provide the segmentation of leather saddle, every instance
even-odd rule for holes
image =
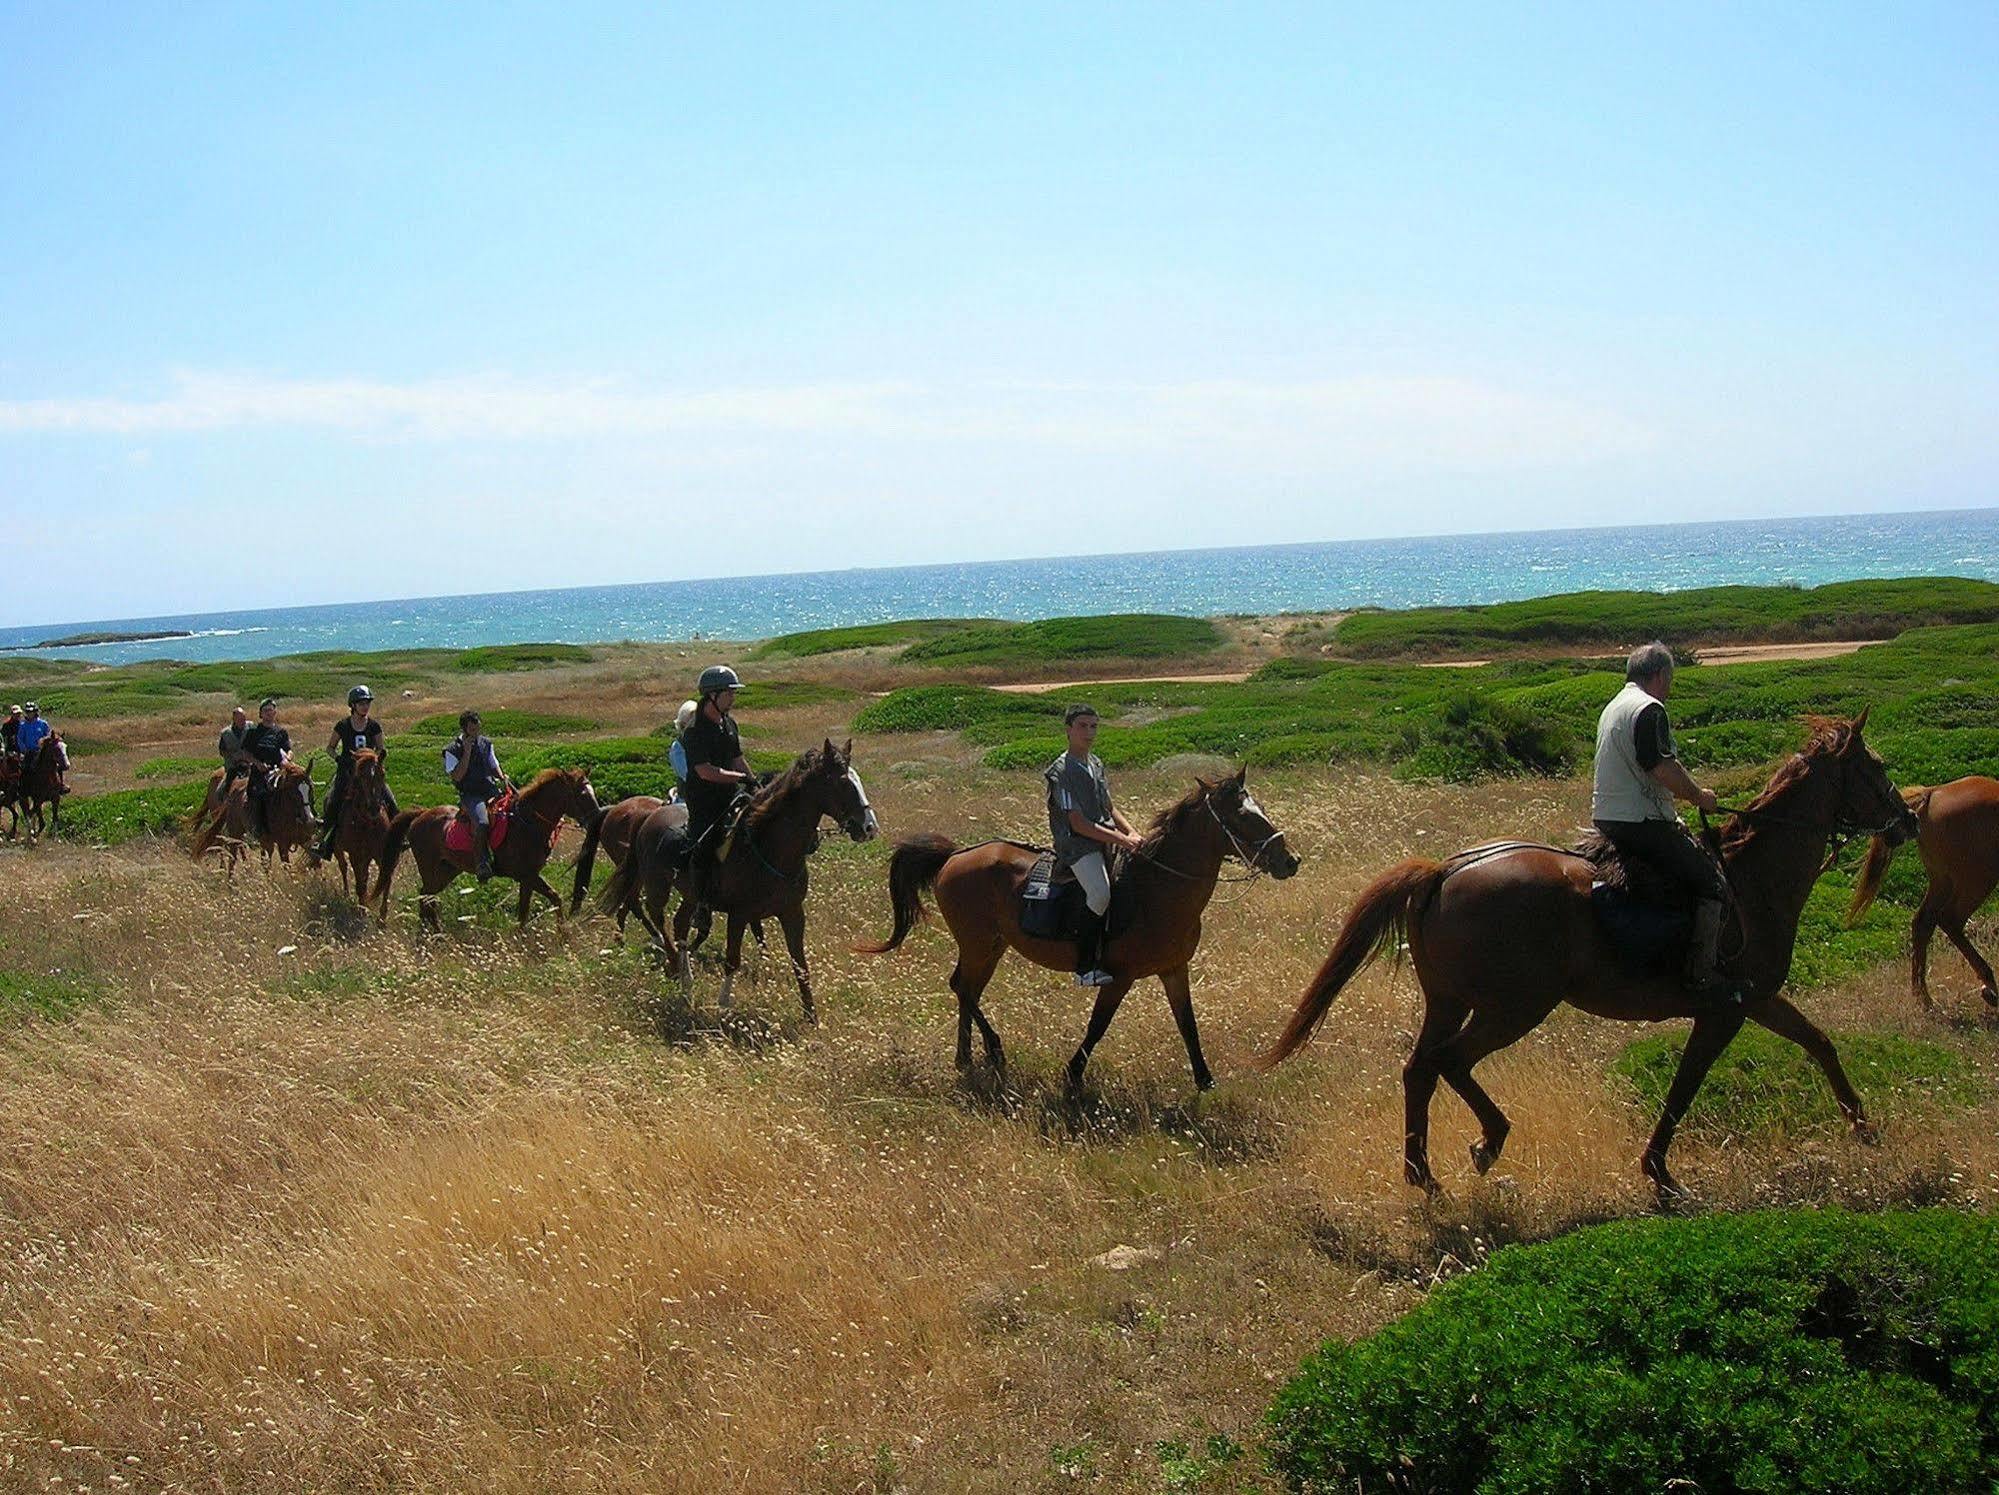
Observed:
[[[504,842],[511,821],[513,795],[503,794],[488,803],[489,813],[489,851],[496,851]],[[473,852],[472,821],[462,809],[455,813],[445,827],[444,844],[447,852],[469,856]]]
[[[1592,830],[1577,845],[1576,852],[1592,864],[1591,904],[1600,926],[1622,958],[1633,968],[1649,972],[1677,969],[1682,964],[1692,935],[1693,899],[1685,887],[1645,859],[1626,855],[1605,836]]]
[[[1021,888],[1019,918],[1023,934],[1038,938],[1073,941],[1079,937],[1081,921],[1088,906],[1083,890],[1069,868],[1057,866],[1055,852],[1035,847],[1023,848],[1040,853]],[[1105,930],[1106,940],[1127,926],[1134,902],[1132,884],[1121,876],[1122,857],[1112,866],[1111,899]]]

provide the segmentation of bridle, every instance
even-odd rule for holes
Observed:
[[[1855,839],[1884,835],[1898,823],[1899,815],[1894,811],[1878,826],[1853,819],[1845,809],[1853,766],[1849,759],[1841,758],[1840,781],[1829,836],[1828,852],[1820,868],[1821,875],[1835,865],[1840,855]],[[1822,829],[1819,822],[1755,807],[1718,804],[1718,810],[1755,823],[1782,825],[1812,830]],[[1719,839],[1704,810],[1699,812],[1703,839],[1712,842]],[[1812,761],[1801,753],[1794,753],[1794,760],[1809,765]]]
[[[1285,833],[1273,827],[1272,833],[1250,849],[1246,849],[1243,842],[1215,808],[1213,801],[1216,790],[1208,790],[1202,794],[1202,803],[1227,839],[1232,852],[1247,867],[1244,875],[1232,877],[1215,876],[1216,883],[1245,884],[1253,882],[1265,874],[1257,861],[1271,844],[1282,839]],[[1151,853],[1133,853],[1132,861],[1141,860],[1170,874],[1188,881],[1201,881],[1198,876],[1173,867],[1158,860],[1156,847]]]

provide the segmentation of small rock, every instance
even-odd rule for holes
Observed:
[[[1091,1259],[1089,1264],[1111,1271],[1125,1271],[1139,1265],[1162,1261],[1165,1254],[1162,1249],[1154,1247],[1136,1247],[1126,1244],[1121,1244]]]
[[[299,947],[294,944],[288,944],[278,949],[277,954],[281,957],[288,956],[296,953]]]

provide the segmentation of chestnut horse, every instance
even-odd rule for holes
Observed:
[[[1967,937],[1966,922],[1999,883],[1999,780],[1971,775],[1937,787],[1911,787],[1902,796],[1917,820],[1916,842],[1929,882],[1912,924],[1911,989],[1923,1010],[1932,1008],[1926,970],[1929,940],[1939,926],[1981,981],[1981,994],[1987,1004],[1999,1006],[1993,970]],[[1896,848],[1886,837],[1875,837],[1864,862],[1847,917],[1848,926],[1857,921],[1875,897]]]
[[[1820,1066],[1857,1138],[1871,1142],[1873,1131],[1826,1035],[1779,992],[1789,972],[1800,916],[1836,837],[1870,832],[1902,840],[1916,824],[1862,737],[1866,711],[1853,721],[1812,719],[1810,740],[1720,832],[1720,849],[1732,897],[1722,970],[1744,994],[1741,1005],[1701,1002],[1673,974],[1635,971],[1620,957],[1591,906],[1593,864],[1572,851],[1515,843],[1469,849],[1443,862],[1407,859],[1378,876],[1351,905],[1337,940],[1263,1064],[1271,1067],[1304,1046],[1349,979],[1405,936],[1426,1003],[1424,1020],[1405,1069],[1405,1175],[1411,1184],[1437,1192],[1428,1159],[1428,1108],[1440,1076],[1466,1102],[1481,1123],[1482,1139],[1470,1147],[1474,1168],[1483,1174],[1499,1156],[1511,1124],[1471,1074],[1476,1063],[1535,1029],[1563,1000],[1596,1015],[1629,1022],[1693,1017],[1693,1027],[1640,1167],[1664,1198],[1684,1195],[1665,1164],[1674,1131],[1712,1064],[1747,1019],[1797,1043]]]
[[[562,899],[541,874],[552,854],[565,816],[588,828],[600,811],[586,768],[545,769],[514,796],[509,829],[504,840],[490,852],[494,874],[514,879],[519,885],[517,923],[525,927],[536,892],[548,899],[562,919]],[[426,929],[440,933],[436,895],[460,874],[474,872],[474,853],[447,849],[444,836],[449,823],[461,813],[456,806],[440,806],[401,812],[388,827],[379,889],[381,922],[386,921],[392,875],[404,845],[409,846],[420,876],[419,914]]]
[[[828,741],[801,754],[786,771],[758,788],[738,824],[728,858],[706,870],[699,905],[728,915],[721,1006],[729,1006],[745,929],[765,917],[775,916],[783,929],[806,1020],[817,1021],[805,945],[804,901],[809,889],[808,858],[817,847],[820,819],[833,818],[855,843],[872,839],[879,830],[858,773],[851,766],[851,740],[840,749]],[[685,865],[686,806],[668,802],[645,820],[624,863],[599,895],[598,906],[605,913],[636,912],[691,990],[692,976],[686,940],[697,907]],[[662,922],[666,900],[676,887],[681,894],[670,937]]]
[[[1132,913],[1104,947],[1103,967],[1115,980],[1098,990],[1085,1037],[1067,1066],[1067,1084],[1072,1092],[1080,1089],[1087,1062],[1133,983],[1150,975],[1159,977],[1186,1048],[1197,1088],[1208,1090],[1215,1082],[1201,1051],[1187,969],[1199,943],[1202,913],[1214,893],[1224,861],[1234,855],[1254,874],[1264,871],[1281,880],[1294,875],[1300,863],[1247,789],[1245,771],[1223,781],[1200,779],[1186,796],[1155,819],[1140,849],[1132,854],[1119,879],[1131,885]],[[958,947],[958,959],[949,983],[958,1000],[956,1065],[970,1067],[970,1029],[977,1024],[989,1065],[1004,1070],[1002,1042],[980,1008],[980,997],[1009,947],[1038,965],[1067,972],[1075,962],[1074,942],[1028,936],[1019,921],[1022,890],[1040,852],[1016,843],[996,840],[961,849],[940,835],[903,840],[889,859],[889,881],[894,923],[887,941],[858,948],[875,955],[896,949],[924,914],[920,893],[929,887]]]
[[[569,912],[573,915],[579,911],[588,892],[600,846],[615,868],[623,865],[640,827],[648,817],[666,803],[662,798],[648,795],[633,795],[606,807],[587,825],[583,844],[578,854]],[[622,936],[628,910],[621,907],[617,914],[617,925]]]
[[[274,855],[288,866],[292,851],[308,845],[316,823],[311,802],[310,759],[307,764],[285,763],[272,770],[273,783],[264,801],[267,822],[260,843],[266,870],[271,868]],[[192,854],[199,860],[220,843],[225,846],[230,872],[243,854],[252,825],[248,779],[242,776],[233,781],[226,796],[216,798],[223,769],[212,774],[210,797],[198,816]]]
[[[343,888],[348,887],[351,868],[352,890],[357,903],[365,907],[369,900],[368,877],[371,863],[380,867],[379,881],[385,895],[391,860],[387,850],[390,821],[382,753],[373,749],[355,749],[350,759],[345,804],[336,833],[332,856],[341,871]]]

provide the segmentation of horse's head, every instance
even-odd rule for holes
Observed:
[[[362,748],[353,752],[349,767],[350,778],[354,791],[361,793],[379,793],[385,785],[382,755],[378,750]]]
[[[1204,800],[1228,839],[1232,853],[1252,869],[1265,871],[1278,880],[1288,879],[1299,869],[1299,858],[1289,850],[1283,833],[1277,829],[1246,787],[1246,767],[1229,778],[1218,781],[1201,780]]]
[[[1813,721],[1813,736],[1805,751],[1808,760],[1838,774],[1835,823],[1841,832],[1879,835],[1892,847],[1916,835],[1919,822],[1889,779],[1881,758],[1866,746],[1862,735],[1870,707],[1851,720],[1828,719]]]
[[[563,772],[568,785],[569,802],[564,808],[579,824],[588,827],[600,811],[601,806],[589,777],[589,765],[583,765]]]
[[[853,842],[864,842],[874,838],[880,830],[860,777],[851,764],[852,739],[838,748],[827,738],[820,749],[816,766],[812,774],[814,802],[821,815],[836,821]]]

